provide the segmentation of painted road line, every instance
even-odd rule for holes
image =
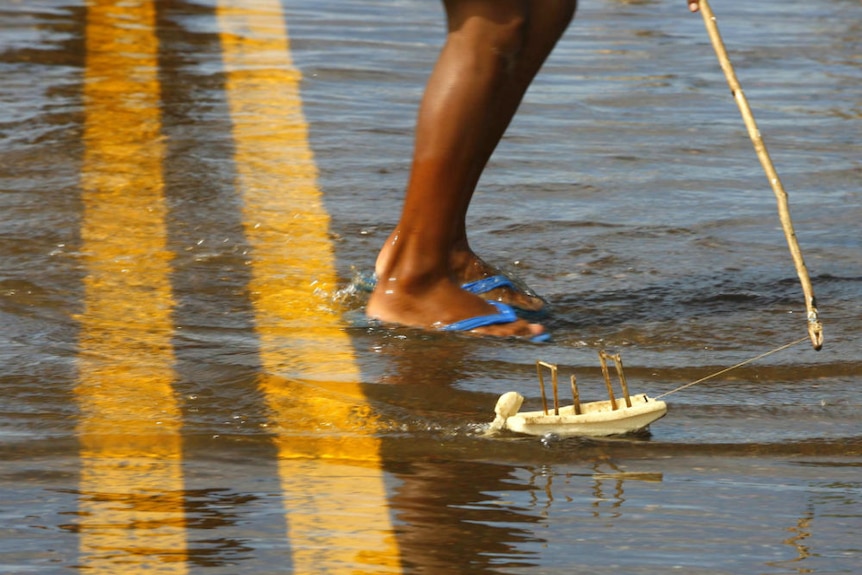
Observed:
[[[227,94],[233,125],[237,182],[244,204],[245,231],[252,248],[252,292],[263,372],[259,383],[272,412],[294,569],[295,573],[329,572],[399,573],[400,561],[393,532],[383,475],[376,421],[358,383],[360,376],[351,345],[338,310],[330,297],[336,286],[333,248],[328,236],[329,216],[324,208],[299,91],[301,75],[292,62],[284,15],[279,0],[222,0],[218,6]]]
[[[84,312],[80,314],[79,377],[76,394],[80,410],[79,432],[81,465],[80,494],[80,567],[90,573],[185,573],[187,556],[181,463],[181,413],[173,391],[172,298],[169,276],[171,255],[166,247],[165,207],[162,173],[164,148],[161,141],[160,92],[157,76],[157,41],[155,33],[153,0],[91,0],[87,5],[84,139],[86,147],[82,173],[83,220],[81,249],[86,267]]]

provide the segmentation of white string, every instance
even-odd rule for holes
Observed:
[[[666,396],[703,382],[758,360],[791,347],[808,340],[808,336],[802,338],[769,351],[750,359],[744,361],[715,373],[684,385],[660,395],[653,399],[659,399]]]

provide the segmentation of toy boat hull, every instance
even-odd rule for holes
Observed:
[[[559,407],[559,416],[550,411],[546,416],[544,411],[517,413],[524,398],[515,392],[509,392],[499,398],[496,410],[497,418],[492,425],[492,430],[507,429],[514,432],[542,436],[550,433],[565,437],[576,436],[599,437],[630,433],[646,429],[650,424],[667,414],[667,407],[665,402],[652,399],[644,394],[630,396],[631,407],[627,406],[624,400],[616,400],[617,408],[613,410],[611,400],[582,403],[580,407],[581,414],[575,414],[574,406]]]

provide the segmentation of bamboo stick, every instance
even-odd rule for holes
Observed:
[[[772,162],[736,75],[719,32],[716,18],[707,0],[700,0],[700,8],[707,31],[734,98],[739,108],[755,150],[772,188],[777,200],[779,216],[804,294],[807,313],[809,337],[815,350],[821,350],[823,343],[823,328],[818,316],[814,293],[793,226],[790,214],[787,195]]]

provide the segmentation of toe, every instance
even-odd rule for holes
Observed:
[[[472,333],[497,337],[514,337],[530,339],[545,333],[544,327],[540,324],[536,323],[532,323],[520,319],[514,322],[483,327],[472,330]]]
[[[493,290],[486,295],[487,299],[502,302],[524,311],[537,312],[542,310],[545,304],[541,298],[517,291],[511,288],[504,287]]]

